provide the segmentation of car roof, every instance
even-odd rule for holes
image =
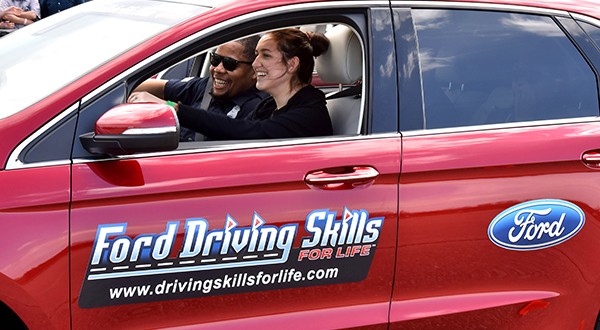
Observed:
[[[565,11],[581,14],[600,19],[600,0],[415,0],[392,0],[393,2],[400,3],[404,2],[411,3],[442,3],[447,2],[481,4],[494,4],[507,5],[524,6]],[[257,8],[256,3],[262,3],[267,7],[273,7],[290,4],[299,3],[319,2],[328,0],[268,0],[264,1],[250,0],[246,1],[232,0],[203,0],[201,4],[215,8],[235,6],[236,7],[246,7],[250,5]],[[179,2],[188,2],[193,3],[197,1],[193,0],[175,0]]]
[[[507,5],[524,6],[565,11],[581,14],[600,19],[600,0],[440,0],[427,0],[421,1],[399,0],[396,2],[415,2],[428,3],[459,2],[477,4],[494,4]]]
[[[392,0],[393,2],[400,3],[404,2],[411,3],[442,3],[447,2],[481,4],[494,4],[507,5],[524,6],[547,9],[551,9],[571,12],[581,14],[600,19],[600,0],[416,0]],[[326,1],[327,0],[289,0],[285,1],[279,0],[273,0],[261,1],[251,0],[246,3],[253,3],[258,2],[269,3],[274,6],[297,3],[302,3]],[[207,0],[202,3],[214,7],[222,7],[231,5],[236,3],[241,4],[241,1],[229,0]]]

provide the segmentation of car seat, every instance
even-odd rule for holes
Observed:
[[[328,50],[316,59],[315,68],[322,82],[339,84],[341,90],[327,94],[327,106],[332,122],[334,135],[355,135],[360,133],[362,118],[362,88],[363,60],[361,43],[357,35],[348,27],[344,25],[336,25],[325,33],[330,42]]]

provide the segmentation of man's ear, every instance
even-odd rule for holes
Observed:
[[[293,56],[288,62],[288,72],[296,72],[298,69],[300,60],[299,59],[297,56]]]

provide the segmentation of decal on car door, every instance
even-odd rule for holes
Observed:
[[[205,218],[190,218],[183,221],[170,221],[166,223],[164,232],[142,234],[133,238],[127,235],[127,223],[102,224],[98,226],[88,268],[79,299],[79,305],[84,308],[186,298],[318,285],[361,281],[367,276],[384,221],[383,217],[371,218],[366,210],[351,210],[345,207],[342,216],[337,220],[337,212],[328,210],[314,210],[307,215],[304,230],[307,235],[296,239],[299,234],[298,224],[271,225],[255,211],[251,226],[241,227],[233,217],[226,215],[223,228],[210,228]]]
[[[522,251],[542,249],[560,244],[576,235],[581,229],[585,222],[585,214],[577,205],[563,200],[544,199],[525,202],[514,206],[504,211],[494,218],[488,229],[488,236],[493,243],[503,248]]]

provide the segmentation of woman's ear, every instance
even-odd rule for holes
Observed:
[[[290,72],[292,73],[297,71],[298,69],[300,60],[299,59],[297,56],[295,56],[288,60],[288,72]]]

